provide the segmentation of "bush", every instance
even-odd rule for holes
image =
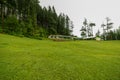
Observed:
[[[9,17],[5,19],[4,23],[3,32],[14,35],[19,34],[20,34],[21,30],[20,32],[20,26],[18,21],[16,17],[14,16],[9,16]]]

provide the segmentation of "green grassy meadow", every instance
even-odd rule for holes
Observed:
[[[26,38],[22,38],[3,34],[0,34],[0,80],[120,80],[120,41],[73,41],[57,42],[49,40],[38,40]]]

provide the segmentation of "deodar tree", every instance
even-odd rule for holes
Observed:
[[[52,34],[55,35],[55,34],[66,35],[71,35],[72,29],[73,29],[73,25],[70,23],[72,22],[68,16],[63,13],[62,12],[59,16],[56,12],[55,8],[50,6],[48,8],[44,7],[42,8],[40,5],[39,0],[0,0],[0,21],[1,19],[0,26],[0,32],[11,34],[12,33],[14,36],[14,34],[21,35],[29,37],[46,37]],[[16,33],[15,29],[17,29],[19,32]],[[11,29],[14,31],[14,32],[11,32]],[[12,26],[8,25],[11,24]]]
[[[86,37],[93,38],[93,26],[96,26],[96,24],[91,22],[92,23],[88,23],[87,19],[85,18],[83,22],[83,25],[80,31],[81,31],[81,36],[84,38],[88,38]]]
[[[111,34],[109,34],[111,29],[113,28],[113,22],[109,22],[112,20],[108,17],[106,17],[106,24],[103,23],[101,26],[103,29],[103,36],[104,40],[108,40],[111,39]]]

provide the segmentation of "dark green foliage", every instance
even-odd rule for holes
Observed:
[[[73,26],[71,25],[69,25],[71,21],[68,16],[62,13],[59,15],[57,15],[57,14],[54,7],[50,7],[49,5],[48,10],[45,6],[43,9],[40,7],[39,6],[39,11],[37,15],[37,22],[39,26],[42,26],[46,31],[47,29],[47,35],[56,34],[67,35],[71,35],[72,30],[71,30]]]
[[[119,28],[115,30],[111,30],[106,33],[105,32],[100,36],[105,40],[120,40],[120,26]]]
[[[7,18],[6,18],[4,22],[3,32],[10,34],[19,34],[21,31],[18,20],[17,19],[15,16],[11,16]]]
[[[56,34],[71,35],[72,29],[73,29],[73,25],[69,25],[71,21],[69,17],[67,15],[63,14],[57,15],[55,8],[50,6],[47,9],[46,7],[42,8],[39,4],[39,0],[0,0],[0,32],[4,33],[8,33],[8,34],[24,36],[32,38],[36,38],[47,37],[52,34]]]
[[[110,40],[120,40],[120,28],[117,29],[113,31],[111,29],[108,33],[107,39]]]
[[[89,26],[88,31],[88,35],[89,37],[93,37],[93,26],[97,26],[96,25],[95,23],[89,23],[89,24],[88,28]]]

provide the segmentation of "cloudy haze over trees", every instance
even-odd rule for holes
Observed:
[[[104,21],[105,23],[105,18],[108,17],[111,19],[114,24],[113,27],[114,25],[113,29],[115,29],[119,27],[120,23],[120,13],[119,9],[120,5],[119,6],[120,0],[41,0],[41,5],[43,6],[54,5],[56,9],[57,13],[63,12],[67,14],[68,14],[69,18],[70,17],[74,24],[74,31],[73,33],[78,36],[80,36],[80,31],[79,31],[81,28],[83,24],[82,24],[84,20],[84,18],[87,18],[91,23],[91,21],[95,23],[96,23],[96,27],[94,27],[94,36],[95,34],[98,30],[98,29],[102,32],[104,31],[101,29],[101,25]]]

